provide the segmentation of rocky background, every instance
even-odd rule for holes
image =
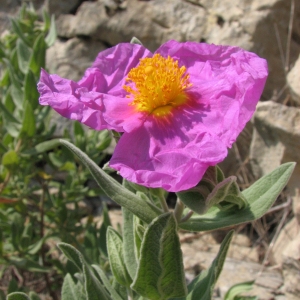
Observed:
[[[80,79],[85,69],[90,66],[99,51],[122,42],[129,42],[134,35],[148,48],[154,50],[167,40],[192,41],[239,46],[254,52],[267,59],[270,73],[265,90],[252,122],[248,124],[229,154],[222,167],[226,174],[236,174],[242,186],[247,186],[257,178],[271,171],[282,163],[295,160],[298,164],[280,203],[270,213],[276,219],[270,227],[274,228],[272,236],[266,238],[265,222],[269,223],[267,218],[252,225],[264,246],[263,257],[260,252],[262,244],[256,243],[249,236],[238,234],[232,246],[231,253],[219,283],[219,297],[234,283],[247,280],[256,280],[255,294],[261,299],[300,299],[300,170],[300,0],[294,0],[121,0],[97,0],[93,1],[73,0],[33,0],[34,7],[40,11],[45,8],[56,17],[58,39],[53,47],[49,49],[47,59],[49,71],[74,80]],[[208,266],[218,248],[218,236],[183,235],[182,239],[187,273],[195,274]],[[15,14],[22,3],[27,1],[13,0],[0,0],[0,31],[3,32],[9,25],[8,16]]]

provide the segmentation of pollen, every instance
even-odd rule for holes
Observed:
[[[135,107],[137,111],[151,114],[157,117],[164,117],[170,115],[173,109],[181,106],[187,103],[189,99],[187,92],[187,89],[192,85],[189,80],[189,76],[186,72],[186,66],[179,67],[178,62],[170,57],[164,58],[160,54],[156,54],[151,58],[144,58],[140,60],[140,64],[135,68],[131,69],[126,80],[127,82],[133,84],[122,86],[129,94],[126,96],[134,100],[128,104]]]

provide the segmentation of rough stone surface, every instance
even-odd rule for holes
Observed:
[[[282,0],[246,0],[242,1],[238,0],[225,1],[217,0],[210,1],[206,0],[167,0],[162,3],[160,0],[144,1],[129,0],[125,1],[99,0],[97,1],[86,1],[81,4],[75,15],[60,15],[57,21],[58,32],[61,37],[68,38],[76,36],[88,36],[112,45],[122,42],[129,42],[133,35],[137,37],[151,50],[155,50],[164,42],[170,39],[175,39],[179,41],[205,41],[210,43],[236,45],[255,52],[268,60],[270,74],[264,94],[264,98],[276,97],[277,93],[284,87],[285,74],[280,55],[280,46],[284,49],[287,43],[288,29],[290,14],[290,1]],[[290,58],[289,63],[294,63],[300,52],[300,3],[295,1],[294,19],[292,37],[290,45]]]
[[[62,14],[66,14],[72,12],[74,12],[83,1],[84,0],[66,0],[62,1],[52,0],[45,0],[44,5],[44,6],[50,14],[58,15]]]
[[[54,73],[58,74],[63,77],[68,78],[73,80],[77,80],[81,78],[83,74],[85,69],[91,66],[97,55],[99,51],[106,49],[105,45],[99,41],[82,38],[74,37],[74,38],[64,41],[57,40],[53,46],[48,50],[47,55],[47,63],[50,73]]]
[[[261,299],[269,300],[270,299],[275,299],[275,295],[279,293],[283,282],[281,273],[270,268],[266,268],[262,270],[261,265],[253,260],[248,254],[256,250],[249,247],[248,252],[244,252],[244,257],[239,256],[248,247],[240,247],[232,243],[229,250],[228,255],[221,274],[216,286],[216,291],[219,297],[223,299],[225,294],[232,285],[243,282],[255,280],[255,284],[253,289],[249,295],[254,295]],[[219,244],[211,242],[211,238],[203,236],[187,243],[183,243],[182,246],[183,258],[185,270],[191,279],[202,270],[209,268],[219,249]]]
[[[300,104],[300,55],[295,64],[288,74],[287,77],[287,81],[293,100],[298,104]]]
[[[250,152],[250,159],[253,171],[256,177],[258,178],[270,172],[283,163],[292,161],[297,162],[296,166],[288,185],[289,190],[291,195],[294,199],[293,206],[294,211],[300,225],[300,199],[299,195],[300,183],[299,179],[300,173],[300,115],[300,108],[288,107],[284,105],[276,103],[272,101],[259,102],[254,118],[254,132]]]
[[[286,247],[283,253],[283,264],[284,290],[288,299],[300,299],[300,288],[299,284],[300,280],[300,232],[294,240],[290,243],[288,247]]]
[[[272,262],[274,265],[278,265],[282,267],[286,254],[291,248],[290,246],[293,242],[294,241],[298,240],[299,246],[300,244],[299,236],[300,232],[300,227],[295,217],[288,223],[287,223],[281,231],[276,241],[272,250]],[[295,254],[296,256],[296,251]]]

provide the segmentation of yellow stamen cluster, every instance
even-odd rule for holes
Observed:
[[[186,72],[186,66],[179,67],[178,62],[170,57],[166,58],[162,57],[160,54],[156,54],[151,58],[142,58],[138,67],[131,69],[126,80],[134,83],[136,88],[126,85],[122,87],[129,93],[128,97],[134,100],[128,104],[135,106],[136,110],[140,112],[146,112],[157,117],[163,117],[169,115],[173,109],[187,103],[188,97],[186,90],[188,88],[192,85],[189,81],[189,76]]]

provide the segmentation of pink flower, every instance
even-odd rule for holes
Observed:
[[[175,41],[169,41],[161,46],[154,55],[142,46],[134,44],[121,44],[100,53],[91,68],[87,70],[84,77],[78,83],[49,74],[42,70],[38,88],[41,95],[40,100],[41,105],[50,105],[63,116],[77,120],[97,130],[107,128],[123,133],[117,145],[109,165],[120,172],[122,176],[130,181],[153,188],[159,187],[175,192],[188,189],[196,185],[201,179],[207,168],[220,162],[227,156],[227,148],[231,146],[253,114],[257,103],[261,95],[268,74],[266,61],[255,54],[236,47],[211,45],[193,42],[179,43]]]

